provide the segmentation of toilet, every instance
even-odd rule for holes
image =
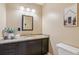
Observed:
[[[58,55],[79,55],[79,48],[76,48],[66,44],[62,43],[60,43],[56,44],[56,46],[58,51]]]

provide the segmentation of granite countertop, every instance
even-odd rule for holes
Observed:
[[[0,40],[0,44],[4,44],[9,43],[17,42],[29,40],[34,40],[44,38],[48,38],[48,36],[46,35],[28,35],[26,36],[21,36],[14,39],[8,39],[6,40],[2,39]]]

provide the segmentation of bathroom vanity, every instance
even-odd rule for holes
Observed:
[[[18,38],[14,39],[2,40],[4,39],[0,40],[0,55],[41,55],[49,53],[48,52],[49,47],[48,49],[49,45],[49,37],[45,35],[32,35],[34,36],[30,35],[32,36],[22,36]]]

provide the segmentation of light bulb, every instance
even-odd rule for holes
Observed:
[[[24,6],[21,6],[20,9],[21,10],[23,11],[24,10]]]
[[[30,8],[26,8],[26,11],[31,11]]]
[[[31,11],[35,13],[37,11],[35,9],[31,9],[33,10]]]

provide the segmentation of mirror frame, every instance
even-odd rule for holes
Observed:
[[[23,15],[22,16],[22,31],[33,31],[33,16]],[[23,26],[24,21],[24,17],[32,17],[32,28],[30,29],[24,29]]]

